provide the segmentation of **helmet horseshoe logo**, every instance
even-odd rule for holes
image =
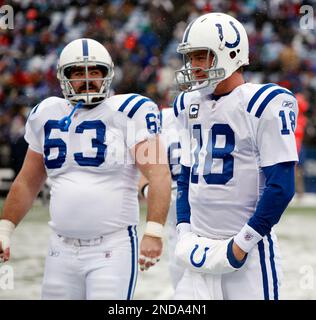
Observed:
[[[209,249],[209,247],[205,247],[204,250],[203,258],[202,258],[200,262],[195,262],[193,259],[193,257],[199,246],[200,245],[196,244],[194,249],[193,249],[191,254],[190,257],[191,264],[195,267],[199,268],[202,267],[205,262],[206,258],[206,253]]]
[[[239,45],[240,41],[240,34],[238,30],[232,21],[229,21],[230,24],[234,30],[236,34],[236,41],[234,43],[230,43],[226,41],[225,42],[225,46],[229,48],[234,48]],[[223,30],[222,25],[218,23],[216,26],[218,28],[218,32],[220,40],[221,41],[223,41],[224,37],[223,34]]]

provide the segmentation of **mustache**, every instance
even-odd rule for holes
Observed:
[[[98,91],[98,87],[96,86],[92,83],[91,82],[88,86],[85,84],[84,84],[78,88],[79,93],[80,92],[84,90],[94,90]]]

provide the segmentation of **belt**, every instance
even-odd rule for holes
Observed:
[[[57,235],[60,239],[63,242],[67,244],[76,246],[80,247],[85,246],[95,246],[101,244],[102,240],[103,240],[103,236],[91,239],[81,239],[65,237],[61,235]]]

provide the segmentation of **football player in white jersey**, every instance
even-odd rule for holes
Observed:
[[[12,232],[31,207],[46,178],[49,177],[51,185],[50,218],[50,225],[53,231],[46,261],[42,292],[42,299],[132,299],[137,277],[138,263],[138,248],[136,228],[139,218],[139,209],[137,195],[137,188],[140,170],[149,182],[147,225],[140,246],[140,265],[152,266],[160,257],[162,250],[162,229],[166,219],[170,201],[171,183],[170,174],[166,159],[167,155],[159,139],[159,112],[155,103],[148,98],[136,94],[108,95],[114,72],[112,59],[104,46],[92,39],[78,39],[69,43],[62,51],[59,59],[57,75],[65,98],[51,97],[43,101],[32,110],[27,121],[25,138],[29,147],[23,167],[13,184],[4,205],[0,227],[0,247],[1,259],[8,261],[10,253],[10,239]]]
[[[180,139],[176,124],[176,119],[172,108],[163,108],[160,112],[161,140],[166,148],[168,156],[168,160],[172,181],[172,193],[170,206],[167,219],[168,245],[168,253],[169,262],[168,260],[171,283],[175,290],[177,284],[182,277],[184,270],[183,266],[175,257],[175,248],[177,240],[176,225],[176,207],[177,185],[177,179],[181,170],[180,159],[181,152]],[[145,199],[147,199],[148,191],[148,181],[142,176],[139,185],[140,195]]]
[[[243,25],[233,17],[222,13],[210,13],[200,16],[189,24],[177,51],[183,55],[185,68],[176,72],[176,78],[183,78],[187,89],[177,97],[174,103],[174,112],[178,120],[182,153],[181,158],[182,169],[178,179],[177,214],[177,227],[179,238],[176,248],[176,255],[187,268],[176,289],[175,299],[278,299],[281,274],[279,249],[273,227],[279,220],[294,194],[294,168],[298,159],[296,149],[294,134],[298,110],[296,99],[290,91],[272,83],[266,84],[245,83],[242,67],[248,64],[248,38]]]

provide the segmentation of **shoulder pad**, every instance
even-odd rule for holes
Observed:
[[[260,118],[263,112],[269,103],[277,96],[281,94],[286,94],[291,96],[295,98],[295,95],[289,90],[272,83],[270,83],[260,87],[252,96],[248,103],[246,111],[258,118]]]
[[[29,116],[33,115],[47,108],[54,107],[58,104],[63,103],[63,105],[66,101],[65,99],[53,96],[48,98],[47,98],[42,101],[39,103],[34,107],[32,109],[29,114]]]
[[[133,118],[133,117],[138,110],[147,102],[151,102],[152,104],[156,106],[156,105],[150,98],[137,94],[124,94],[126,95],[122,95],[114,96],[114,97],[118,98],[117,103],[117,109],[119,112],[126,113],[128,118]]]
[[[184,110],[185,110],[184,100],[185,92],[183,92],[176,96],[173,103],[173,108],[175,117],[178,117],[179,113],[180,113]]]

